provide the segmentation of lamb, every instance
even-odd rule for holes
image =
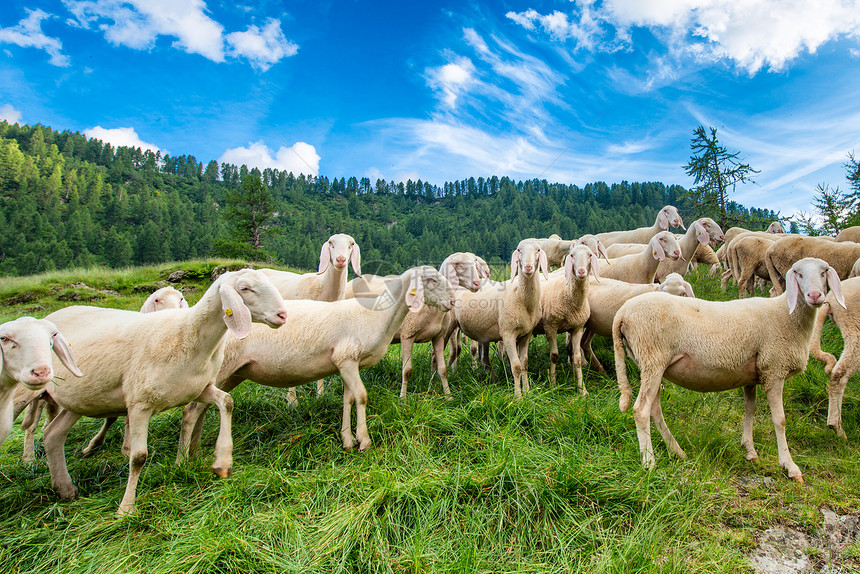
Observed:
[[[71,349],[66,339],[50,320],[21,317],[15,320],[0,324],[0,385],[0,446],[6,440],[11,432],[15,417],[13,398],[19,383],[31,392],[40,393],[53,380],[54,376],[50,354],[52,350],[68,371],[78,376],[83,376],[78,367]]]
[[[530,390],[526,369],[528,346],[534,329],[541,318],[541,286],[537,272],[539,266],[543,276],[547,277],[547,257],[536,240],[522,240],[511,256],[511,280],[502,283],[489,282],[475,293],[461,290],[456,293],[455,320],[452,329],[459,327],[466,336],[481,344],[501,340],[510,363],[514,381],[514,393],[517,400]],[[459,354],[459,346],[453,345],[448,363],[453,364]]]
[[[744,387],[745,415],[742,443],[749,461],[759,458],[754,446],[752,428],[754,418],[756,385],[762,384],[766,392],[777,439],[780,465],[787,470],[788,476],[802,482],[802,473],[792,459],[785,438],[785,419],[782,397],[784,383],[787,378],[803,371],[808,361],[810,342],[818,308],[824,304],[828,284],[839,304],[845,304],[837,271],[821,259],[805,258],[794,264],[787,274],[787,292],[776,298],[756,298],[723,302],[714,302],[688,298],[674,298],[662,293],[643,294],[625,303],[616,315],[613,324],[613,343],[618,384],[621,391],[620,408],[626,412],[632,396],[626,374],[625,349],[641,369],[641,387],[633,409],[643,466],[650,471],[655,465],[649,418],[653,419],[671,453],[680,458],[686,457],[669,430],[662,415],[659,396],[662,378],[689,389],[704,392],[714,392]]]
[[[583,334],[583,328],[590,314],[588,299],[588,275],[590,270],[595,278],[599,282],[599,267],[597,255],[584,245],[573,246],[565,259],[563,276],[552,277],[541,286],[540,299],[541,317],[532,334],[545,334],[550,349],[550,379],[553,386],[556,382],[556,367],[559,357],[557,335],[561,332],[572,332],[571,339],[575,354],[572,358],[575,367],[577,387],[580,394],[587,395],[582,376],[582,360],[579,344]]]
[[[682,275],[671,272],[661,284],[634,284],[616,280],[602,278],[600,283],[592,282],[589,287],[588,296],[590,314],[585,326],[584,333],[581,343],[581,348],[592,369],[602,373],[607,372],[597,358],[592,349],[591,343],[595,335],[606,337],[612,337],[612,322],[617,311],[626,301],[640,294],[660,291],[679,296],[695,297],[691,284],[683,279]],[[568,346],[569,355],[572,356],[572,349],[569,341]]]
[[[616,243],[634,243],[647,244],[653,236],[662,231],[668,230],[669,226],[685,228],[682,219],[677,210],[674,206],[668,205],[661,209],[653,226],[640,228],[626,231],[619,231],[599,233],[596,235],[607,248]]]
[[[841,415],[844,392],[850,377],[860,369],[860,318],[857,307],[846,309],[838,305],[835,291],[828,294],[818,314],[810,346],[810,355],[825,364],[825,370],[829,375],[829,399],[827,425],[835,430],[838,437],[846,439],[846,434],[843,428]],[[841,332],[844,343],[843,351],[838,361],[832,354],[822,351],[820,342],[823,325],[829,315]],[[843,297],[853,302],[860,301],[860,278],[854,277],[842,282]]]
[[[65,333],[76,350],[78,361],[86,376],[78,377],[62,371],[66,378],[63,384],[52,387],[49,394],[63,410],[44,430],[43,439],[53,486],[65,500],[78,494],[66,467],[64,444],[70,428],[82,416],[101,418],[124,415],[128,418],[130,443],[129,480],[117,513],[126,514],[133,510],[138,478],[147,457],[147,427],[152,414],[195,400],[217,404],[222,417],[213,470],[221,477],[228,476],[232,470],[232,448],[231,427],[232,399],[213,385],[223,359],[228,330],[237,338],[248,336],[253,320],[276,328],[287,322],[283,299],[266,276],[252,269],[223,274],[218,278],[192,308],[167,310],[146,314],[129,311],[78,306],[66,307],[47,316]]]
[[[679,243],[673,234],[667,231],[661,231],[651,238],[647,249],[640,253],[634,254],[611,260],[611,266],[601,270],[601,275],[609,278],[621,280],[631,283],[653,283],[655,278],[659,262],[663,261],[667,255],[672,259],[676,260],[681,257],[681,251]]]
[[[344,382],[343,416],[341,431],[344,449],[351,450],[358,444],[360,451],[371,447],[371,439],[366,426],[367,394],[358,370],[375,365],[386,353],[393,336],[408,314],[420,312],[425,303],[449,310],[453,304],[453,293],[448,279],[430,266],[412,268],[400,275],[386,278],[387,292],[378,298],[358,298],[329,302],[302,300],[284,302],[291,321],[289,330],[272,331],[253,326],[247,339],[228,341],[223,363],[217,376],[216,387],[227,394],[245,379],[264,385],[283,388],[303,384],[339,372]],[[178,456],[180,460],[197,450],[201,434],[203,418],[207,405],[195,401],[184,409]],[[351,428],[352,402],[356,403],[356,432],[354,437]]]
[[[814,257],[822,259],[835,269],[840,279],[847,279],[850,272],[855,262],[860,256],[860,243],[846,242],[835,242],[832,237],[817,237],[795,236],[782,238],[769,247],[765,254],[764,258],[773,287],[773,293],[777,295],[783,293],[785,282],[785,275],[794,262],[806,257]]]

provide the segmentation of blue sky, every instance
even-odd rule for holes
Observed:
[[[846,189],[844,163],[850,151],[860,152],[860,0],[606,0],[478,2],[267,1],[244,4],[206,0],[7,0],[0,14],[0,118],[82,132],[119,144],[158,148],[164,152],[330,176],[425,180],[441,185],[445,180],[494,175],[584,184],[593,181],[654,181],[691,185],[682,167],[689,157],[691,132],[699,124],[715,126],[722,143],[760,171],[756,185],[742,185],[733,197],[744,204],[780,210],[786,216],[809,207],[818,182]]]

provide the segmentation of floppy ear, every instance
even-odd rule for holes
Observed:
[[[685,297],[695,298],[694,294],[693,289],[690,283],[685,281],[684,284]]]
[[[511,273],[511,279],[515,278],[517,274],[518,268],[521,258],[521,253],[518,247],[512,254],[511,259],[510,265]]]
[[[79,377],[83,377],[83,374],[79,369],[76,364],[70,345],[60,332],[57,332],[53,339],[52,349],[61,362],[70,372]]]
[[[693,224],[696,234],[697,240],[702,244],[707,246],[710,242],[710,236],[706,229],[697,220]]]
[[[476,256],[476,263],[479,273],[479,277],[484,278],[490,278],[490,270],[488,265],[485,260],[478,256]]]
[[[420,270],[416,270],[413,274],[410,280],[406,295],[405,300],[410,312],[418,312],[424,305],[424,287]]]
[[[600,279],[599,274],[599,263],[598,256],[592,252],[590,256],[590,265],[592,273],[597,281],[599,282]]]
[[[330,245],[327,240],[323,245],[321,250],[318,274],[324,273],[327,269],[329,265],[331,256],[331,249]]]
[[[541,249],[539,255],[539,266],[542,273],[544,277],[544,279],[548,280],[548,259],[545,250]]]
[[[220,286],[219,292],[222,303],[222,308],[224,312],[223,320],[230,331],[239,339],[243,339],[249,334],[252,320],[250,311],[234,286],[226,283]]]
[[[179,308],[184,309],[190,308],[189,307],[187,300],[183,296],[181,299],[180,303]]]
[[[649,245],[652,250],[652,254],[656,260],[661,261],[665,260],[665,252],[658,238],[655,236],[650,240]]]
[[[350,257],[350,262],[356,276],[361,276],[361,258],[360,249],[357,243],[353,243],[352,250]]]
[[[841,281],[834,267],[828,266],[827,273],[827,282],[828,286],[833,293],[837,301],[842,307],[847,309],[841,286]]]
[[[603,241],[598,240],[598,244],[597,247],[599,252],[604,258],[607,262],[608,266],[610,264],[609,261],[608,254],[605,245],[601,242]]]
[[[686,228],[684,225],[683,219],[682,218],[680,214],[678,214],[678,219],[680,227],[684,230],[686,230]]]
[[[573,273],[573,268],[574,260],[571,254],[569,254],[565,257],[564,264],[565,280],[567,284],[571,281]]]
[[[668,216],[665,209],[662,209],[659,214],[659,226],[664,230],[668,230],[669,226],[669,221]]]
[[[148,313],[155,312],[156,310],[155,302],[155,298],[150,295],[146,300],[142,306],[140,310],[141,313]]]
[[[800,290],[799,282],[797,278],[797,273],[791,268],[786,274],[785,278],[786,284],[786,296],[788,300],[789,308],[789,313],[792,314],[797,306],[797,301]]]
[[[459,284],[459,276],[457,275],[455,267],[451,261],[445,260],[440,270],[440,273],[447,278],[450,285],[452,289],[456,289]]]

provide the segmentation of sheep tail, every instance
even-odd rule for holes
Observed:
[[[810,354],[816,359],[825,364],[825,370],[829,375],[836,363],[836,359],[834,355],[823,351],[821,348],[820,340],[824,322],[831,313],[831,307],[829,302],[825,302],[818,311],[815,324],[810,343]]]
[[[626,355],[624,345],[624,339],[622,331],[623,315],[619,312],[616,316],[613,322],[612,333],[616,373],[618,385],[621,395],[619,402],[619,407],[622,412],[626,412],[630,405],[632,397],[632,391],[628,381],[626,369]]]

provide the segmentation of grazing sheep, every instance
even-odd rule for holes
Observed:
[[[283,299],[266,276],[251,269],[224,274],[216,280],[193,307],[148,313],[80,306],[66,307],[47,316],[64,332],[76,351],[79,364],[86,375],[78,377],[63,371],[64,383],[50,388],[49,394],[63,409],[45,429],[43,439],[53,486],[65,500],[78,494],[66,467],[64,444],[69,430],[82,415],[99,418],[126,416],[129,423],[130,454],[128,483],[117,513],[125,514],[133,510],[138,478],[147,457],[147,430],[151,415],[196,400],[218,405],[222,417],[213,470],[220,476],[228,476],[232,470],[232,446],[231,429],[232,399],[213,385],[223,359],[228,330],[238,339],[247,336],[254,320],[277,328],[287,322]]]
[[[660,291],[679,296],[695,297],[691,284],[683,279],[680,274],[672,273],[660,284],[634,284],[602,277],[600,283],[592,282],[589,287],[588,296],[590,314],[585,326],[581,347],[592,369],[602,373],[607,372],[597,358],[592,349],[591,343],[595,335],[606,337],[611,337],[613,319],[619,308],[628,300],[640,294]],[[568,342],[568,353],[572,357],[570,342]]]
[[[541,318],[541,286],[538,275],[538,266],[545,277],[547,276],[547,262],[546,255],[535,240],[523,240],[513,252],[511,260],[511,280],[504,282],[488,282],[475,293],[459,290],[456,294],[455,316],[456,322],[451,329],[459,327],[463,334],[481,344],[501,340],[510,363],[514,381],[514,395],[518,399],[529,390],[528,374],[526,370],[528,346],[534,329]],[[452,345],[449,361],[452,365],[459,355],[459,346]]]
[[[564,276],[555,276],[542,284],[540,297],[541,317],[532,334],[544,334],[549,344],[550,360],[550,376],[551,384],[556,385],[556,368],[559,355],[557,337],[557,333],[570,332],[574,353],[572,360],[575,367],[577,387],[580,394],[587,395],[582,376],[582,360],[579,344],[582,337],[584,326],[590,314],[588,299],[589,270],[594,276],[595,280],[599,281],[599,267],[597,255],[584,245],[573,246],[564,261]]]
[[[860,226],[851,226],[839,232],[836,236],[834,240],[838,242],[843,242],[848,241],[858,243],[860,243]]]
[[[641,370],[641,387],[634,406],[634,412],[643,466],[651,470],[655,464],[650,432],[649,416],[654,422],[672,454],[680,458],[686,457],[666,425],[660,405],[660,391],[662,377],[688,389],[704,392],[714,392],[744,387],[745,415],[742,444],[746,448],[748,461],[759,458],[754,446],[752,427],[754,418],[756,385],[762,384],[766,392],[777,439],[780,465],[787,470],[790,477],[802,482],[802,473],[792,459],[785,438],[785,419],[782,394],[785,379],[803,371],[808,361],[810,342],[818,309],[824,302],[828,284],[839,303],[844,305],[839,276],[823,259],[805,258],[795,263],[787,273],[787,293],[780,297],[714,302],[691,298],[675,298],[663,293],[643,294],[626,302],[616,314],[613,324],[613,340],[618,384],[621,391],[620,408],[626,412],[632,396],[626,373],[625,348]]]
[[[824,260],[835,269],[840,279],[847,279],[855,262],[860,256],[860,243],[848,242],[835,242],[832,237],[789,236],[778,240],[771,245],[766,252],[764,258],[773,287],[773,293],[777,295],[781,294],[785,287],[785,275],[794,262],[806,257],[814,257]]]
[[[827,425],[835,430],[836,434],[843,439],[847,438],[843,428],[841,415],[844,392],[850,377],[860,369],[860,308],[853,306],[847,309],[837,304],[836,292],[834,291],[827,295],[826,301],[819,311],[810,346],[810,355],[825,364],[825,370],[829,375],[829,400]],[[832,354],[822,351],[820,344],[822,326],[829,315],[841,332],[844,343],[843,351],[838,361]],[[844,299],[853,303],[860,301],[860,278],[855,277],[842,281],[842,291]]]
[[[723,245],[716,252],[718,258],[720,262],[726,261],[726,251],[731,242],[738,236],[743,233],[757,233],[780,234],[784,234],[785,232],[780,222],[778,221],[773,221],[764,232],[752,232],[746,228],[738,227],[732,227],[725,232]]]
[[[740,299],[754,294],[754,283],[757,278],[769,281],[769,275],[764,258],[767,250],[779,236],[764,237],[756,234],[742,234],[735,239],[729,247],[727,253],[727,261],[730,267],[726,274],[735,277],[738,287]],[[725,293],[727,277],[721,283],[721,288]]]
[[[15,417],[13,398],[19,384],[34,393],[41,393],[55,375],[50,355],[52,350],[67,370],[78,376],[83,376],[78,368],[70,347],[65,338],[51,321],[29,317],[21,317],[15,320],[0,324],[0,446],[11,433]]]
[[[668,205],[661,209],[654,224],[650,227],[646,227],[625,231],[619,231],[599,233],[596,235],[607,248],[616,243],[634,243],[647,244],[653,236],[662,231],[668,230],[670,225],[674,227],[681,227],[685,229],[682,219],[677,210],[674,206]]]
[[[678,273],[684,276],[689,268],[699,247],[707,247],[723,240],[723,232],[717,223],[710,218],[704,217],[694,221],[678,241],[681,251],[681,257],[676,260],[664,260],[658,264],[655,278],[656,282],[661,282],[671,273]]]
[[[395,333],[409,312],[420,312],[425,303],[450,310],[453,295],[449,280],[430,266],[411,268],[401,275],[386,277],[387,291],[378,298],[366,297],[327,302],[303,300],[284,301],[290,321],[288,328],[277,331],[252,327],[248,338],[228,341],[223,364],[217,376],[216,388],[229,392],[246,379],[264,385],[283,388],[304,384],[338,372],[344,380],[343,415],[341,433],[344,449],[353,449],[357,443],[360,450],[367,450],[372,444],[366,425],[367,392],[358,371],[376,364],[384,356]],[[178,461],[197,451],[202,428],[203,416],[208,405],[193,402],[184,409]],[[354,437],[351,428],[352,402],[356,402],[356,432]]]
[[[653,236],[648,244],[648,248],[641,253],[629,255],[611,260],[611,265],[600,271],[601,275],[609,278],[621,280],[631,283],[653,283],[659,263],[665,259],[667,255],[672,259],[676,260],[681,257],[681,249],[677,239],[671,232],[663,231]]]

